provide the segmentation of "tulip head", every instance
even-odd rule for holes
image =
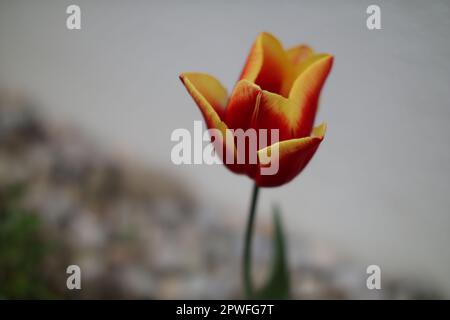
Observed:
[[[320,93],[333,64],[333,55],[315,53],[309,46],[301,45],[285,50],[277,39],[269,33],[260,33],[253,45],[239,79],[230,96],[218,80],[206,73],[182,73],[180,78],[187,90],[198,106],[209,129],[218,129],[224,138],[213,141],[217,153],[227,167],[233,172],[247,175],[254,180],[258,186],[265,187],[279,186],[290,181],[302,171],[313,156],[324,137],[326,125],[322,124],[314,128],[314,124]],[[247,147],[242,148],[237,145],[236,137],[227,139],[227,134],[240,130],[254,129],[257,133],[265,129],[269,137],[263,141],[257,134],[256,149]],[[277,155],[278,167],[275,174],[264,174],[264,168],[271,164],[265,161],[268,155],[270,159],[275,153]],[[245,159],[253,158],[251,152],[255,153],[256,162],[237,163],[241,152],[246,152]],[[277,129],[278,135],[276,141],[269,135],[272,129]]]

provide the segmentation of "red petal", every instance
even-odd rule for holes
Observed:
[[[310,135],[313,126],[317,110],[319,96],[322,88],[332,67],[333,61],[333,56],[325,54],[320,54],[312,57],[307,60],[302,67],[303,69],[293,84],[288,98],[295,103],[301,114],[298,126],[295,133],[295,137],[304,137]]]
[[[272,156],[274,148],[278,148],[279,155],[278,172],[273,175],[264,174],[263,168],[267,169],[269,165],[261,165],[254,179],[258,186],[265,187],[275,187],[287,183],[297,176],[306,166],[312,158],[323,139],[326,128],[326,124],[322,124],[314,130],[313,136],[303,138],[287,140],[258,151],[258,156],[261,163],[265,163],[265,155]],[[271,165],[275,165],[273,161]]]
[[[245,65],[240,77],[240,79],[245,79],[257,84],[263,89],[275,93],[280,93],[282,88],[288,66],[287,56],[281,44],[275,36],[265,32],[260,34],[259,34],[249,54]]]
[[[251,125],[252,118],[254,113],[258,97],[261,93],[261,88],[247,80],[240,80],[235,87],[232,94],[225,113],[225,121],[229,128],[236,129],[241,128],[245,130],[249,128]]]

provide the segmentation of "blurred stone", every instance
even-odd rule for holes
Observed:
[[[198,205],[189,191],[177,178],[160,170],[142,167],[129,160],[110,155],[76,131],[43,120],[20,95],[0,92],[0,181],[4,184],[25,183],[27,192],[24,204],[38,213],[44,222],[46,233],[56,241],[61,250],[49,263],[48,274],[64,298],[169,298],[214,299],[241,298],[241,256],[244,222],[231,219],[224,208],[212,208]],[[437,297],[436,292],[424,286],[410,286],[408,281],[383,280],[385,290],[370,293],[365,286],[365,268],[347,260],[342,261],[329,246],[300,237],[289,236],[289,261],[293,298],[309,299],[314,298],[404,298]],[[256,284],[261,285],[268,275],[272,251],[270,222],[259,221],[253,241],[253,272]],[[78,264],[82,270],[82,292],[70,292],[65,289],[65,264]]]

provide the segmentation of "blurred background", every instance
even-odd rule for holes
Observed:
[[[240,268],[241,248],[252,183],[247,177],[234,175],[221,165],[173,165],[170,159],[172,131],[177,128],[193,129],[193,121],[203,118],[177,77],[183,71],[204,71],[217,77],[231,92],[252,43],[261,30],[275,34],[288,47],[304,42],[318,51],[335,54],[335,64],[321,96],[321,107],[317,120],[328,122],[327,136],[306,170],[287,186],[261,191],[254,245],[255,276],[258,282],[264,281],[271,258],[271,205],[280,205],[286,232],[294,298],[366,298],[371,299],[450,298],[450,211],[449,88],[450,76],[449,1],[188,1],[0,1],[0,298],[241,298]],[[82,291],[66,289],[66,267],[72,263],[82,267]],[[366,267],[372,264],[381,266],[382,290],[366,289]],[[380,5],[382,30],[366,29],[366,8],[371,4]],[[73,3],[81,7],[81,30],[66,29],[66,8]]]

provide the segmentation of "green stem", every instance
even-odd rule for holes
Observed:
[[[251,274],[251,241],[253,233],[256,207],[259,191],[259,187],[254,183],[253,189],[250,210],[248,218],[246,227],[244,247],[243,260],[243,274],[244,282],[245,294],[247,298],[253,298],[253,290]]]

